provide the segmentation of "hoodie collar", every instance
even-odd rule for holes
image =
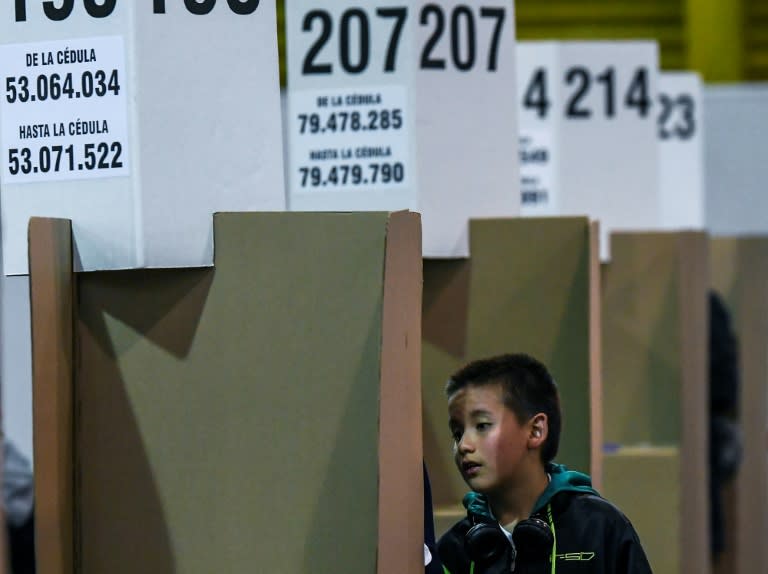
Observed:
[[[548,463],[545,468],[551,479],[547,487],[537,500],[532,511],[532,515],[543,509],[555,495],[561,492],[572,492],[599,495],[592,487],[590,477],[583,473],[568,470],[563,464]],[[485,495],[470,490],[463,498],[463,504],[469,513],[492,520],[494,519]]]

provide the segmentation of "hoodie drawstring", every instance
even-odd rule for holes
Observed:
[[[553,541],[551,559],[551,574],[556,574],[556,559],[557,545],[556,534],[553,517],[551,503],[547,504],[547,516],[549,524],[553,537]]]

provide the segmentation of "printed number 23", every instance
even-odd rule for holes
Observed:
[[[694,101],[690,95],[686,94],[682,94],[675,98],[672,98],[664,94],[660,94],[659,99],[661,106],[661,112],[658,118],[658,131],[660,139],[664,140],[669,139],[675,136],[682,140],[687,140],[694,136],[695,130]],[[682,121],[670,126],[669,121],[673,117],[675,109],[680,109],[680,116]]]

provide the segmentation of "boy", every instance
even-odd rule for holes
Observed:
[[[630,522],[620,511],[591,488],[591,480],[587,475],[570,471],[552,462],[558,450],[561,425],[559,397],[555,383],[543,364],[526,355],[512,354],[472,362],[453,375],[447,385],[449,424],[454,442],[455,461],[462,476],[472,491],[463,498],[468,515],[452,527],[438,542],[438,553],[448,574],[534,573],[649,574],[651,570],[637,535]]]

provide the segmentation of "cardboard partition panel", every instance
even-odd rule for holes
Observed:
[[[718,574],[745,574],[754,572],[756,565],[768,565],[768,549],[765,544],[768,534],[768,461],[766,425],[768,418],[768,284],[768,237],[718,237],[711,240],[711,285],[723,298],[731,314],[732,322],[739,344],[740,392],[739,418],[743,440],[743,458],[737,476],[728,486],[724,503],[725,517],[726,549],[715,568]]]
[[[35,371],[35,389],[56,389],[47,399],[50,419],[44,418],[43,401],[35,401],[35,437],[58,448],[36,451],[36,465],[60,465],[62,478],[48,477],[50,486],[72,480],[67,509],[52,508],[53,493],[37,501],[43,522],[58,519],[56,537],[74,536],[59,564],[40,570],[41,574],[68,572],[88,574],[150,572],[205,574],[216,571],[421,573],[423,524],[420,371],[421,246],[418,214],[352,214],[222,214],[215,216],[215,268],[114,271],[76,274],[78,295],[73,322],[61,319],[62,332],[73,332],[77,354],[69,397],[63,374]],[[59,274],[32,273],[34,336],[48,339],[48,346],[34,345],[35,364],[72,355],[71,340],[51,332],[51,319],[61,313],[56,281],[72,274],[63,264]],[[61,242],[45,241],[40,228],[32,227],[31,261],[45,265],[58,253],[71,254]],[[55,425],[73,429],[53,435]]]
[[[653,528],[644,528],[640,535],[642,544],[651,562],[654,574],[678,572],[678,551],[675,545],[669,542],[679,540],[679,522],[676,518],[683,485],[679,482],[680,464],[680,452],[677,446],[662,447],[629,447],[604,455],[604,481],[607,486],[606,494],[632,520],[635,527],[639,529],[644,525],[634,517],[649,515],[649,503],[658,513]],[[659,488],[660,481],[664,484],[664,488]],[[615,498],[613,493],[619,493]]]
[[[35,426],[33,436],[34,459],[35,533],[36,570],[42,574],[74,574],[74,533],[73,510],[74,478],[73,421],[75,406],[73,398],[74,351],[73,334],[74,301],[73,254],[71,222],[67,220],[32,218],[29,223],[30,303],[32,314],[33,397]]]
[[[618,233],[612,235],[612,261],[603,268],[604,435],[610,456],[606,456],[605,494],[626,512],[638,531],[654,571],[658,574],[709,572],[707,425],[708,402],[707,379],[707,316],[708,248],[706,234],[699,232],[674,233]],[[670,503],[670,493],[680,493]],[[645,484],[642,476],[649,477],[650,483]],[[660,527],[667,533],[659,537]]]
[[[525,352],[543,361],[550,369],[559,385],[564,412],[564,428],[557,460],[575,469],[599,474],[599,446],[602,442],[598,395],[591,392],[599,380],[598,363],[590,360],[599,326],[598,285],[598,256],[595,230],[586,218],[477,219],[470,224],[471,259],[424,260],[423,347],[424,452],[432,483],[437,534],[441,534],[465,513],[460,502],[467,489],[453,462],[444,387],[449,376],[469,360],[510,352]]]

